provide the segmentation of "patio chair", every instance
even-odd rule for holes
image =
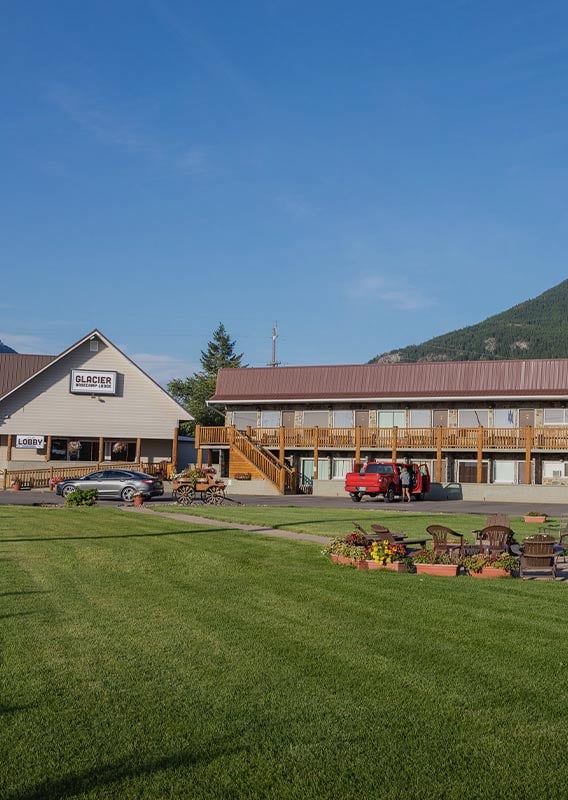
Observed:
[[[508,526],[496,525],[488,525],[479,532],[479,548],[480,552],[484,552],[491,556],[494,555],[499,555],[505,552],[511,552],[511,546],[514,542],[514,533]]]
[[[438,525],[429,525],[426,529],[432,538],[433,542],[433,548],[434,552],[443,553],[448,553],[452,556],[456,551],[460,557],[464,555],[464,539],[463,534],[454,531],[446,526]]]
[[[526,578],[537,577],[541,575],[546,575],[553,579],[556,577],[556,564],[558,555],[555,549],[555,541],[553,537],[540,534],[526,538],[523,544],[520,562],[520,578]]]
[[[484,528],[482,529],[477,529],[472,531],[476,539],[476,542],[479,541],[481,531],[489,527],[496,526],[510,528],[510,522],[508,514],[500,513],[495,513],[497,514],[492,514],[487,517]]]

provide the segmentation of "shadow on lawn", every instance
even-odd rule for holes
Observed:
[[[195,767],[200,764],[207,764],[222,756],[233,755],[241,752],[244,748],[229,747],[227,742],[227,747],[210,747],[199,753],[183,752],[157,759],[141,765],[129,764],[107,764],[78,774],[44,782],[25,792],[6,795],[4,800],[59,800],[92,791],[104,786],[112,784],[126,779],[141,777],[161,771],[183,767]]]
[[[0,597],[17,596],[21,595],[38,594],[42,594],[51,593],[51,590],[22,590],[18,591],[12,591],[0,592]]]
[[[0,620],[5,620],[11,618],[29,616],[39,613],[36,611],[24,611],[20,612],[16,612],[7,614],[0,614]]]
[[[217,532],[224,530],[231,530],[231,533],[236,529],[217,527],[208,527],[201,530],[181,531],[183,530],[160,532],[132,533],[117,535],[109,535],[99,534],[79,536],[66,536],[24,537],[8,539],[3,539],[2,542],[16,543],[21,542],[45,542],[60,541],[65,542],[72,541],[95,540],[104,540],[154,537],[175,536]]]

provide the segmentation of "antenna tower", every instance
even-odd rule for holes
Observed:
[[[272,359],[268,366],[275,367],[279,366],[281,362],[276,360],[276,341],[278,337],[277,322],[275,322],[272,331]]]

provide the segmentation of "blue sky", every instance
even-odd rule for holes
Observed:
[[[568,141],[568,6],[559,0],[469,0],[385,2],[322,0],[206,0],[94,0],[88,3],[5,0],[0,31],[2,118],[0,129],[0,339],[21,352],[58,353],[96,326],[160,382],[194,373],[214,329],[222,321],[250,366],[270,362],[272,325],[278,321],[278,360],[287,365],[353,363],[475,322],[543,292],[568,277],[567,145]]]

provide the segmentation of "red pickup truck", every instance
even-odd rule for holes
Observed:
[[[405,465],[411,475],[410,493],[417,499],[421,500],[430,488],[430,476],[427,464],[409,463],[398,463],[391,461],[370,461],[357,472],[349,472],[345,477],[345,489],[350,495],[353,502],[360,502],[363,496],[376,497],[380,495],[384,497],[385,502],[391,502],[402,494],[400,475],[400,470]]]

